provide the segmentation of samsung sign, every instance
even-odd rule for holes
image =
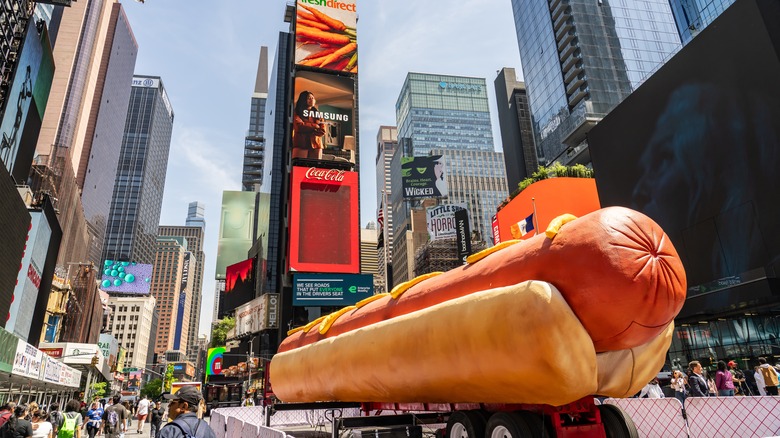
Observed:
[[[439,88],[443,90],[455,91],[472,92],[479,92],[482,90],[481,85],[471,84],[462,84],[458,83],[446,82],[443,81],[439,83]]]
[[[293,278],[293,288],[294,292],[293,305],[298,306],[345,306],[352,305],[374,294],[373,276],[364,274],[295,274]]]

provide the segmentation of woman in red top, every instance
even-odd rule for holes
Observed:
[[[733,378],[732,374],[728,371],[726,363],[723,361],[719,361],[717,365],[717,370],[715,374],[715,381],[719,396],[734,396],[735,393],[734,388]]]

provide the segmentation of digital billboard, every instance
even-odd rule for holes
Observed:
[[[355,0],[297,0],[295,29],[296,39],[295,61],[297,65],[342,72],[357,73],[357,36],[356,31],[357,17]]]
[[[355,110],[354,87],[354,79],[330,74],[306,71],[298,71],[294,80],[294,110],[292,136],[292,158],[355,162],[355,131],[354,116]]]
[[[103,264],[103,271],[100,289],[106,292],[112,293],[133,294],[145,295],[150,293],[151,280],[153,269],[153,265],[133,262],[110,260],[105,260]]]
[[[443,238],[448,238],[455,237],[457,233],[457,228],[455,218],[455,211],[467,210],[466,204],[447,204],[427,208],[426,211],[427,224],[430,240],[433,241]]]
[[[254,298],[255,294],[255,276],[254,259],[248,259],[226,267],[226,274],[225,289],[220,296],[219,307],[219,317],[230,316],[236,308],[248,302]]]
[[[292,167],[292,186],[290,228],[289,265],[290,271],[307,272],[358,273],[360,269],[359,250],[358,193],[358,174],[354,172],[332,169]]]
[[[208,350],[207,357],[206,376],[220,375],[222,372],[223,355],[227,349],[224,347],[218,347],[216,348],[212,348]]]
[[[266,329],[277,328],[275,315],[278,308],[278,294],[266,294],[254,299],[236,308],[235,313],[235,319],[236,323],[235,332],[237,336],[256,333]]]
[[[249,249],[252,247],[255,229],[257,193],[241,191],[223,191],[220,225],[220,232],[218,240],[216,276],[216,280],[224,280],[226,276],[226,266],[237,263],[247,258]]]
[[[447,197],[448,195],[448,186],[446,178],[446,170],[445,161],[442,155],[435,155],[423,157],[401,157],[401,168],[403,196],[405,199]]]
[[[192,256],[192,252],[186,252],[184,255],[182,265],[182,276],[179,291],[179,300],[177,304],[177,316],[174,337],[174,341],[173,350],[179,350],[181,346],[181,342],[186,304],[187,304],[186,298],[187,299],[189,279],[191,270],[190,267],[191,260],[195,260]]]
[[[685,266],[689,288],[688,301],[682,311],[714,312],[740,307],[745,303],[776,302],[776,294],[763,279],[775,276],[780,264],[780,209],[777,192],[780,181],[780,95],[777,79],[780,75],[780,40],[780,9],[776,2],[744,0],[734,3],[605,118],[589,133],[588,140],[600,198],[603,205],[623,205],[645,213],[656,221],[669,235]],[[690,299],[702,294],[701,302]],[[735,66],[731,68],[717,68],[713,66]]]
[[[337,306],[341,307],[355,304],[364,299],[374,295],[373,275],[368,274],[295,274],[293,278],[293,306]]]
[[[43,212],[30,212],[31,224],[27,240],[27,247],[21,262],[21,267],[13,293],[13,299],[9,310],[8,319],[5,324],[6,330],[10,331],[26,341],[29,335],[34,312],[40,292],[44,267],[49,250],[49,245],[52,234],[52,230]]]

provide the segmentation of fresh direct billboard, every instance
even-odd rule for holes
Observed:
[[[432,241],[444,238],[451,238],[457,236],[457,226],[455,218],[455,211],[467,210],[466,204],[448,204],[426,208],[427,226],[430,239]]]
[[[140,264],[133,262],[109,260],[105,260],[104,263],[100,289],[106,292],[145,295],[150,293],[151,280],[153,268],[152,264]]]
[[[226,267],[226,274],[225,289],[220,296],[219,307],[219,319],[232,314],[234,309],[252,300],[255,295],[255,278],[254,259],[248,259]]]
[[[356,29],[357,17],[355,0],[300,0],[297,2],[295,31],[296,37],[295,61],[297,65],[342,72],[357,73],[357,38]]]
[[[235,312],[236,332],[236,336],[255,333],[272,328],[276,328],[276,324],[277,318],[275,317],[279,302],[278,294],[265,294],[243,305],[236,308]]]
[[[292,159],[305,159],[355,162],[355,131],[354,116],[355,110],[354,87],[354,79],[330,74],[306,71],[300,71],[296,73],[294,89],[294,111],[292,137]]]
[[[401,166],[403,197],[407,199],[444,197],[448,197],[448,188],[445,171],[445,163],[442,155],[433,155],[435,156],[417,157],[401,157]]]
[[[301,272],[360,273],[359,245],[358,190],[358,173],[333,169],[293,167],[292,172],[289,262],[290,271]]]
[[[374,294],[373,276],[366,274],[295,274],[293,278],[293,305],[298,306],[345,306],[352,305]]]
[[[216,280],[224,280],[226,276],[226,269],[228,265],[234,264],[246,259],[253,242],[255,226],[255,214],[257,193],[241,191],[223,191],[220,225],[220,232],[218,240],[216,276]]]

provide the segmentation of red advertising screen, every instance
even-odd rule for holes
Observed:
[[[298,272],[337,273],[359,273],[358,179],[357,172],[330,169],[293,167],[290,237],[290,270]]]

